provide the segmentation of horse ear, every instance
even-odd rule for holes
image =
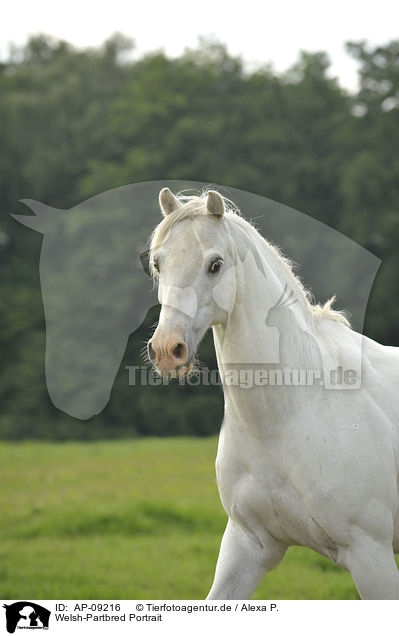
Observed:
[[[18,202],[23,203],[32,210],[36,214],[33,216],[17,215],[11,214],[12,217],[23,225],[31,229],[44,233],[49,224],[53,222],[56,214],[58,210],[38,201],[27,199],[23,199]]]
[[[223,216],[225,209],[224,202],[222,197],[217,191],[209,190],[207,196],[207,209],[208,213],[217,215],[218,216]]]
[[[166,216],[177,210],[180,206],[180,203],[170,190],[169,188],[165,187],[160,191],[159,196],[159,202],[161,210],[163,215]]]

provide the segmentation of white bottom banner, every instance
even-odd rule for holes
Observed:
[[[53,634],[131,634],[135,633],[176,635],[201,632],[212,629],[212,633],[223,633],[224,629],[245,630],[261,629],[261,633],[282,636],[289,634],[332,635],[362,632],[362,636],[377,633],[386,628],[387,634],[398,621],[399,601],[164,601],[159,600],[151,601],[37,600],[1,600],[3,614],[0,621],[0,634],[21,634],[20,630],[44,631]]]

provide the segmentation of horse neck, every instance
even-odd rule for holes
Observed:
[[[274,338],[277,330],[271,331],[266,324],[266,319],[270,310],[275,306],[278,300],[282,300],[282,306],[277,308],[280,333],[288,341],[292,338],[295,342],[302,333],[310,334],[314,329],[311,309],[302,286],[276,250],[269,244],[251,227],[249,231],[242,227],[236,228],[231,232],[234,243],[232,250],[235,263],[235,278],[236,296],[234,306],[225,325],[216,329],[216,338],[220,364],[229,363],[258,362],[260,353],[266,353],[266,357],[261,358],[261,362],[270,362],[270,351],[264,351]],[[286,295],[291,294],[289,309],[284,307],[283,293],[286,288]],[[300,356],[303,347],[295,347]],[[295,358],[296,362],[307,362],[305,360]]]
[[[257,254],[261,254],[264,273],[261,272],[250,248],[244,260],[237,258],[235,277],[236,287],[236,301],[225,325],[218,325],[213,328],[215,346],[219,368],[222,378],[232,369],[252,371],[271,368],[271,362],[278,362],[277,367],[283,365],[292,369],[312,368],[311,353],[309,341],[312,325],[312,320],[309,305],[302,288],[292,273],[287,271],[285,264],[279,261],[279,256],[272,248],[268,250],[261,242]],[[226,406],[245,413],[251,407],[251,399],[256,402],[256,408],[263,414],[265,408],[272,411],[275,417],[282,416],[298,399],[301,387],[288,387],[282,401],[282,391],[273,386],[262,386],[260,390],[248,390],[233,386],[224,387]],[[269,311],[281,296],[286,284],[294,293],[295,303],[289,308],[281,311],[281,322],[279,329],[267,327],[265,323]],[[280,358],[279,343],[284,343],[284,360]]]

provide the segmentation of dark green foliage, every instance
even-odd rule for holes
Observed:
[[[328,73],[328,61],[324,53],[303,53],[292,70],[278,77],[267,67],[248,73],[240,59],[231,57],[220,43],[205,42],[173,61],[160,52],[137,60],[131,53],[132,43],[116,35],[99,49],[77,51],[68,44],[40,36],[32,39],[23,50],[16,49],[0,66],[0,355],[0,437],[7,439],[36,438],[87,439],[142,435],[208,435],[218,431],[224,407],[220,388],[203,386],[129,386],[126,365],[138,365],[141,351],[156,319],[156,309],[150,312],[144,325],[131,337],[107,407],[101,414],[85,422],[68,417],[53,407],[47,393],[44,374],[44,320],[38,271],[42,236],[17,224],[8,214],[26,212],[17,201],[22,198],[34,198],[65,209],[97,193],[126,183],[162,179],[195,180],[241,188],[276,200],[303,211],[347,234],[383,259],[370,300],[365,333],[386,344],[399,344],[398,276],[399,192],[399,41],[372,49],[364,43],[350,43],[347,50],[360,61],[360,89],[356,95],[348,95]],[[210,335],[202,343],[199,357],[207,367],[216,368]]]

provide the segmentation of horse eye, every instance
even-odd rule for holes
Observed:
[[[221,259],[217,259],[211,263],[209,268],[209,272],[213,273],[217,273],[220,269],[223,263],[223,260]]]
[[[159,273],[160,268],[159,267],[159,262],[156,260],[154,260],[152,264],[153,269]]]

